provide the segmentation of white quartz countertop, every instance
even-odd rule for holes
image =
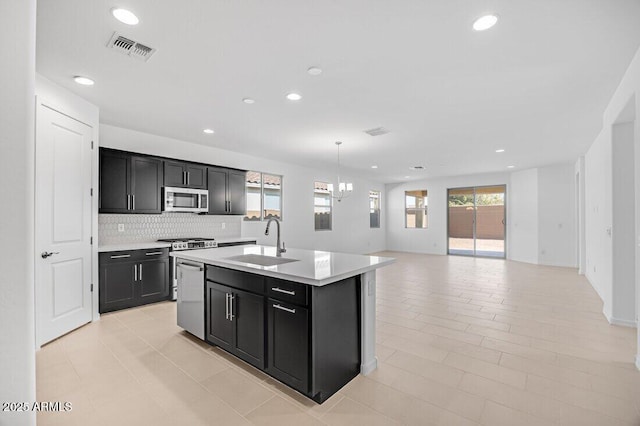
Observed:
[[[231,260],[226,258],[247,254],[270,256],[276,257],[276,246],[244,245],[211,249],[207,249],[172,252],[171,256],[184,259],[246,272],[318,286],[322,286],[394,263],[395,258],[320,251],[287,248],[286,252],[282,254],[282,258],[295,259],[295,262],[271,266],[264,266]]]
[[[135,243],[113,244],[100,245],[98,248],[98,252],[106,252],[121,251],[156,248],[166,248],[171,246],[171,244],[166,242],[157,242],[141,242]],[[215,238],[216,242],[221,243],[228,243],[241,242],[256,241],[256,237],[229,237],[225,238]]]
[[[147,249],[160,248],[167,248],[171,246],[171,243],[159,242],[141,242],[137,243],[111,244],[104,245],[100,245],[97,251],[102,252],[124,251],[131,250]]]
[[[241,242],[257,241],[257,237],[230,237],[228,238],[216,238],[215,241],[219,244]]]

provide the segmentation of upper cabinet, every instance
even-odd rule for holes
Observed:
[[[151,157],[141,156],[119,151],[100,149],[100,160],[99,213],[134,213],[157,214],[161,213],[162,160]]]
[[[209,214],[214,215],[246,215],[246,193],[245,188],[246,172],[238,170],[214,167],[208,167]]]
[[[207,167],[205,166],[191,163],[165,160],[164,163],[164,186],[171,187],[176,187],[198,189],[207,189]]]

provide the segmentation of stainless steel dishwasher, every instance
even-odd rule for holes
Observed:
[[[196,262],[178,259],[177,264],[177,325],[181,327],[198,338],[204,340],[204,329],[205,323],[204,312],[205,308],[204,303],[204,278],[205,276],[203,264]]]

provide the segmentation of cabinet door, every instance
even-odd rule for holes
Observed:
[[[169,258],[158,259],[140,262],[138,268],[138,280],[140,303],[143,304],[150,303],[168,299],[169,295]]]
[[[130,187],[129,189],[129,155],[101,150],[100,155],[99,206],[99,213],[124,213],[128,212]]]
[[[186,164],[187,178],[187,187],[195,189],[207,189],[207,167],[194,164]]]
[[[205,337],[207,342],[221,347],[229,352],[233,352],[233,345],[234,329],[235,323],[230,320],[228,316],[229,310],[229,298],[233,291],[231,288],[215,283],[207,281],[206,288],[206,296],[205,300],[206,306],[206,332]]]
[[[209,213],[213,215],[224,215],[228,213],[227,192],[227,171],[224,169],[209,167],[208,170]]]
[[[164,161],[164,186],[173,187],[186,187],[186,179],[184,163],[180,162]]]
[[[234,353],[240,358],[253,365],[264,370],[265,365],[264,358],[265,349],[264,336],[264,297],[239,290],[234,290],[234,294],[232,302],[232,320],[235,324]]]
[[[132,156],[130,161],[131,163],[131,194],[133,195],[132,202],[132,210],[137,213],[161,214],[161,202],[162,162],[156,159],[147,157]]]
[[[102,313],[134,306],[136,303],[136,296],[134,276],[134,268],[138,265],[134,262],[124,261],[122,262],[100,264],[99,292],[99,311]]]
[[[228,213],[235,215],[246,215],[246,172],[237,171],[233,170],[229,170],[228,175],[228,198],[229,202]]]
[[[266,370],[269,374],[296,389],[304,393],[308,392],[309,380],[309,310],[273,299],[268,299],[268,324],[267,328],[268,342],[268,363]]]

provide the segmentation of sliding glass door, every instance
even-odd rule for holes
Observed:
[[[505,225],[506,221],[505,196],[506,189],[505,185],[448,189],[448,254],[505,258]]]

